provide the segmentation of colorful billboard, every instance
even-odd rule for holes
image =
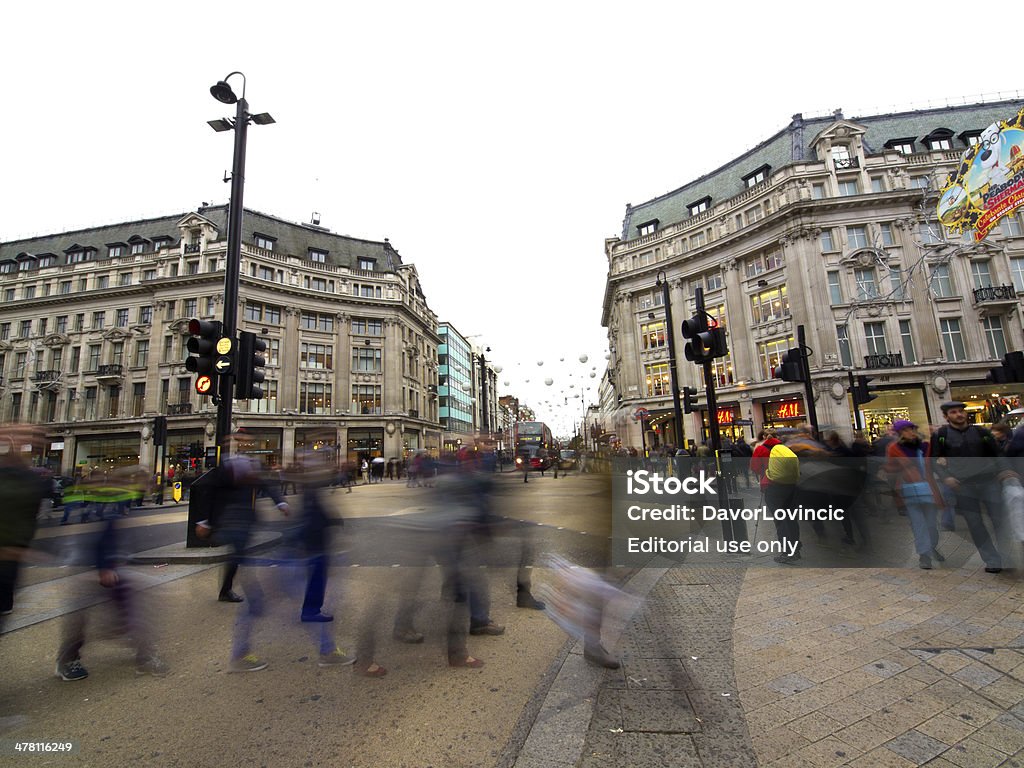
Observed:
[[[942,225],[957,233],[973,229],[975,241],[982,241],[1002,217],[1013,212],[1024,203],[1024,108],[1011,119],[992,124],[982,133],[979,141],[965,152],[956,171],[950,174],[941,190],[937,208],[938,217]]]

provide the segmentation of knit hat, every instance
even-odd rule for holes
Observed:
[[[893,422],[892,427],[893,431],[898,433],[905,429],[909,428],[916,429],[918,426],[911,421],[906,419],[900,419]]]

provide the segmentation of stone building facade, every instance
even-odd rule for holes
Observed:
[[[627,447],[675,442],[666,333],[675,333],[680,388],[694,385],[706,405],[701,368],[684,360],[680,323],[695,312],[694,289],[703,287],[707,311],[728,329],[729,355],[714,362],[719,421],[726,435],[753,435],[763,425],[792,425],[808,420],[803,385],[773,378],[781,354],[796,345],[798,326],[805,328],[819,426],[849,437],[857,419],[874,436],[895,418],[908,417],[923,426],[943,422],[938,403],[953,398],[966,401],[975,421],[988,424],[1022,403],[1020,384],[986,385],[985,375],[1008,351],[1024,349],[1019,298],[1024,290],[1024,221],[1013,215],[981,242],[943,230],[935,214],[938,191],[965,151],[990,124],[1013,117],[1021,107],[1017,102],[1001,102],[851,118],[839,112],[813,120],[796,114],[786,128],[716,170],[666,194],[627,209],[621,236],[605,241],[608,271],[602,318],[612,351],[607,376],[615,396],[603,398],[602,422]],[[855,413],[848,391],[850,374],[870,376],[878,397]],[[708,415],[705,411],[682,418],[686,441],[706,439]],[[667,328],[662,296],[656,285],[659,274],[669,282],[674,328]],[[651,416],[636,418],[641,407]]]

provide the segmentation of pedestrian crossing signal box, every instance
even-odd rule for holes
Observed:
[[[211,446],[206,448],[204,466],[207,469],[211,469],[215,468],[219,465],[220,449],[218,446]]]

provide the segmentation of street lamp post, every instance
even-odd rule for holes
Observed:
[[[685,440],[685,432],[682,419],[682,414],[677,376],[677,366],[674,343],[674,327],[668,281],[664,271],[660,269],[657,275],[656,286],[661,289],[666,316],[666,333],[668,341],[668,345],[670,372],[670,379],[673,401],[674,425],[674,432],[675,446],[677,450],[682,446]]]
[[[247,128],[250,121],[262,126],[276,121],[267,113],[250,114],[245,96],[246,79],[243,73],[236,71],[230,73],[223,79],[210,88],[211,93],[220,103],[236,105],[236,114],[233,122],[227,119],[208,121],[216,132],[235,130],[228,223],[228,232],[222,325],[223,336],[234,341],[236,337],[240,271],[245,161],[247,136]],[[217,406],[216,441],[225,454],[229,448],[225,439],[231,432],[231,426],[235,370],[219,377],[219,396],[216,401]],[[242,95],[238,98],[227,81],[234,75],[242,77]],[[235,366],[247,364],[236,357]]]
[[[478,356],[480,368],[481,396],[481,430],[483,435],[489,435],[490,429],[490,424],[488,410],[488,397],[487,393],[488,385],[488,379],[486,361],[484,352],[481,352]],[[485,352],[490,352],[492,348],[486,347]]]

